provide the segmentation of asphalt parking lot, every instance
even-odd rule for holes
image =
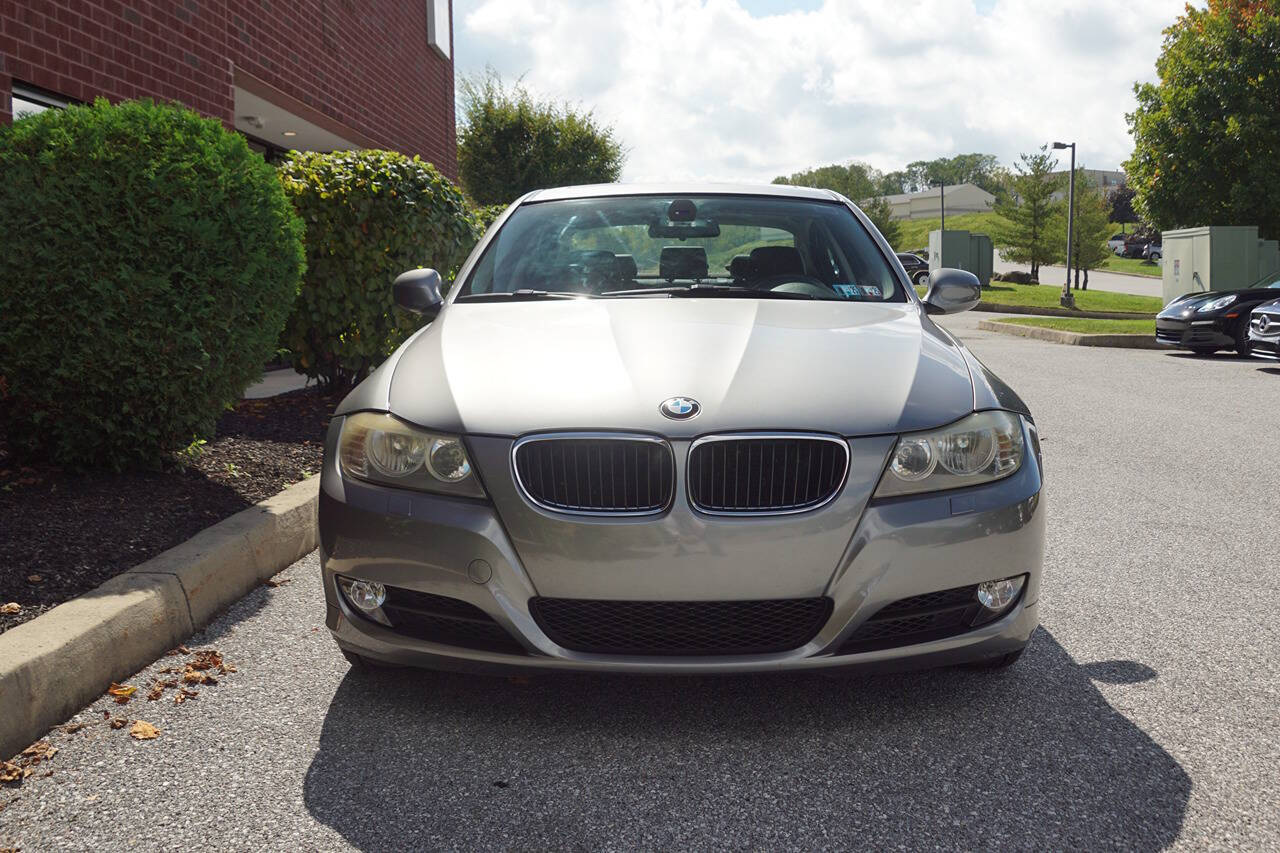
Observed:
[[[20,787],[0,787],[0,844],[31,850],[93,849],[754,848],[1275,848],[1280,846],[1280,563],[1276,546],[1280,483],[1273,442],[1280,410],[1280,366],[1222,356],[1207,360],[1166,352],[1070,347],[976,331],[977,314],[948,321],[985,361],[1028,399],[1042,431],[1048,479],[1049,543],[1039,632],[1023,661],[998,675],[959,670],[840,679],[815,676],[654,679],[552,677],[523,681],[411,672],[353,674],[326,636],[314,553],[282,573],[283,586],[258,588],[189,645],[216,647],[237,669],[181,705],[138,697],[122,706],[102,700],[75,718],[88,726],[49,738],[60,751]],[[155,724],[160,737],[139,742],[103,722],[103,711]],[[143,689],[175,659],[165,658],[130,681]]]

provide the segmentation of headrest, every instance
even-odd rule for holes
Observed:
[[[754,275],[761,278],[785,274],[804,274],[804,267],[802,257],[796,248],[788,246],[767,246],[753,249],[750,254],[750,258]]]
[[[668,246],[661,249],[659,271],[660,277],[669,281],[676,279],[705,279],[708,274],[708,262],[705,249],[701,247]]]
[[[627,254],[621,254],[616,256],[616,260],[618,265],[620,279],[624,281],[635,279],[638,274],[638,270],[636,262],[633,255]]]
[[[617,257],[611,252],[603,250],[587,250],[574,253],[573,262],[582,272],[584,283],[591,285],[616,282],[620,277]]]
[[[752,267],[751,263],[751,259],[749,255],[737,255],[732,258],[726,267],[732,278],[737,279],[745,279],[750,277]]]

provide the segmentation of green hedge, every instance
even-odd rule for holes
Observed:
[[[68,467],[158,466],[169,452],[211,435],[218,415],[259,376],[293,302],[303,265],[302,228],[272,169],[237,134],[182,107],[141,101],[112,106],[100,98],[95,104],[41,113],[0,128],[0,225],[6,245],[0,263],[0,416],[12,448]]]
[[[341,391],[361,380],[422,323],[419,317],[394,309],[391,284],[398,274],[416,267],[433,267],[449,278],[466,257],[482,232],[478,218],[469,209],[460,191],[428,163],[394,152],[369,150],[327,153],[297,153],[279,166],[282,183],[306,224],[307,274],[281,342],[291,353],[295,369],[317,380],[322,388]]]

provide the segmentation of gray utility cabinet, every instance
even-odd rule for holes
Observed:
[[[1249,286],[1265,276],[1280,270],[1280,246],[1274,241],[1259,239],[1256,226],[1204,226],[1162,232],[1163,259],[1162,294],[1165,305],[1184,293],[1238,290]]]
[[[977,277],[983,287],[989,286],[993,272],[994,249],[991,238],[984,234],[973,234],[965,230],[933,230],[929,236],[929,267],[931,271],[943,268],[954,268],[969,271]]]

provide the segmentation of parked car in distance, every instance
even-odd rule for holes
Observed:
[[[1158,343],[1190,350],[1198,354],[1207,355],[1222,349],[1234,349],[1241,356],[1249,355],[1252,347],[1251,338],[1250,312],[1260,304],[1275,300],[1280,293],[1280,274],[1273,273],[1247,288],[1235,291],[1214,291],[1185,294],[1172,301],[1156,317],[1156,339]]]
[[[1127,237],[1124,233],[1117,233],[1107,240],[1107,244],[1114,254],[1122,254]]]
[[[1158,242],[1150,242],[1143,248],[1143,259],[1159,262],[1162,258],[1162,244]]]
[[[445,298],[438,273],[425,268],[401,274],[392,288],[396,305],[430,319],[340,404],[328,430],[320,489],[319,534],[327,626],[353,666],[407,665],[489,672],[735,673],[952,665],[1005,666],[1018,658],[1036,628],[1046,523],[1038,433],[1025,403],[932,317],[972,309],[982,294],[976,277],[961,270],[934,270],[928,294],[920,299],[870,220],[848,200],[830,191],[779,185],[606,185],[533,191],[509,207],[472,252]]]
[[[913,285],[921,285],[928,282],[929,263],[922,257],[913,253],[901,253],[896,253]]]
[[[1129,258],[1145,258],[1149,247],[1152,243],[1161,244],[1160,234],[1130,234],[1125,240],[1121,252],[1122,256]]]
[[[1250,353],[1256,357],[1280,361],[1280,298],[1275,301],[1261,304],[1252,311],[1251,315],[1249,336],[1252,349]]]

